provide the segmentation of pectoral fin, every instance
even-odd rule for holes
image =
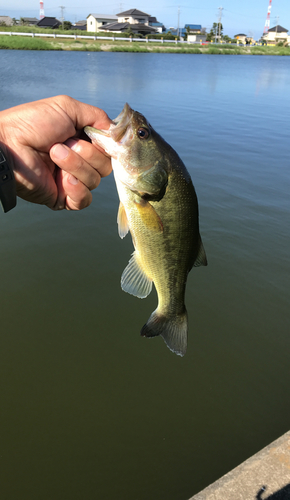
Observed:
[[[125,237],[129,230],[128,220],[127,217],[124,207],[124,205],[120,202],[117,219],[118,227],[118,231],[120,238],[124,239],[123,238]]]
[[[121,280],[121,286],[124,291],[140,298],[144,298],[148,296],[152,289],[152,280],[149,279],[140,266],[137,260],[136,252],[134,252],[129,262],[122,275]]]
[[[147,228],[154,232],[159,232],[159,233],[163,232],[163,225],[161,220],[159,216],[153,207],[148,201],[141,199],[138,201],[135,200],[135,205],[144,224]]]

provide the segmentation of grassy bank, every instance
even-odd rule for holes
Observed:
[[[98,40],[54,38],[46,38],[22,36],[20,35],[14,36],[0,35],[0,49],[31,50],[63,50],[86,51],[100,51],[146,53],[153,53],[202,54],[251,55],[271,55],[290,56],[290,47],[277,47],[279,46],[269,47],[265,46],[243,47],[232,44],[216,45],[212,44],[208,45],[196,45],[178,44],[154,42],[130,42],[114,40]]]
[[[0,35],[0,49],[4,49],[27,50],[61,50],[56,47],[52,47],[52,44],[42,39],[31,38],[18,36],[16,37],[11,37],[3,35]]]

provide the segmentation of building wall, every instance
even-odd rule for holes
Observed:
[[[271,41],[275,42],[276,41],[287,40],[287,32],[278,33],[274,32],[268,32],[263,38],[267,41]]]
[[[105,17],[101,17],[97,19],[92,15],[89,15],[87,19],[87,31],[94,32],[98,32],[100,27],[101,27],[106,23],[110,23],[114,21],[114,20],[117,21],[117,17],[114,19],[112,19],[112,16],[110,19]]]
[[[246,35],[237,35],[236,34],[235,39],[242,41],[244,44],[247,37]]]
[[[131,24],[137,24],[139,23],[144,24],[148,26],[149,24],[149,17],[147,16],[128,16],[124,17],[118,17],[118,22],[122,23],[127,22],[128,22]]]
[[[206,35],[203,35],[199,33],[200,34],[189,34],[187,37],[187,41],[190,42],[202,42],[202,43],[206,41]]]

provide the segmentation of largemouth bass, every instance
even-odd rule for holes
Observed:
[[[170,350],[181,356],[186,353],[188,322],[184,301],[187,276],[193,266],[207,265],[207,260],[199,232],[198,203],[194,187],[189,174],[179,156],[152,127],[143,115],[132,110],[127,103],[123,110],[107,131],[85,126],[85,132],[95,144],[100,146],[110,155],[120,202],[117,220],[119,234],[122,239],[130,230],[135,250],[121,277],[121,286],[123,290],[140,298],[145,298],[151,291],[153,282],[158,293],[158,306],[141,330],[141,335],[147,337],[162,336]]]

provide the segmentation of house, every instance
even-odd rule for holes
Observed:
[[[234,36],[234,38],[243,44],[246,44],[247,35],[245,34],[241,34],[243,33],[239,34],[238,34]]]
[[[253,37],[245,34],[238,34],[233,37],[237,40],[237,43],[241,45],[241,44],[245,45],[246,44],[254,44],[256,43]]]
[[[4,25],[8,26],[12,26],[13,25],[13,21],[11,17],[9,16],[0,16],[0,25],[4,26]]]
[[[62,23],[54,17],[45,17],[43,18],[37,22],[37,26],[41,27],[42,28],[46,28],[57,29]]]
[[[82,21],[77,21],[76,23],[72,25],[72,29],[82,30],[85,31],[87,30],[87,20],[80,20]]]
[[[161,32],[165,31],[165,28],[163,24],[157,21],[156,17],[149,16],[149,26],[151,26],[155,28],[158,33],[163,33]]]
[[[28,25],[30,26],[35,25],[38,23],[39,19],[38,19],[34,17],[35,18],[27,17],[21,17],[21,22],[22,20],[23,24]]]
[[[114,15],[100,14],[92,14],[94,13],[87,15],[87,21],[86,19],[87,27],[87,31],[92,32],[98,32],[103,25],[109,24],[113,22],[117,22],[118,21],[118,17]]]
[[[122,23],[139,24],[143,24],[149,26],[149,21],[150,15],[138,10],[139,9],[131,9],[118,14],[117,13],[118,18],[118,22]]]
[[[138,33],[144,35],[152,34],[153,33],[157,33],[157,27],[150,26],[149,23],[150,15],[141,11],[137,9],[131,9],[117,14],[117,22],[110,23],[105,25],[100,28],[100,31],[104,31],[116,33],[119,33],[131,31],[133,33]]]
[[[190,34],[196,34],[201,33],[202,29],[202,27],[201,25],[193,24],[185,24],[184,28],[185,32],[189,33]]]
[[[204,43],[205,42],[207,37],[206,30],[205,28],[202,28],[202,26],[197,24],[185,24],[184,28],[181,29],[181,35],[182,37],[187,35],[187,41],[190,42],[200,42]]]
[[[267,45],[275,45],[276,43],[289,41],[290,37],[288,37],[288,30],[279,25],[276,26],[268,30],[268,32],[262,36],[262,42],[266,42]]]

